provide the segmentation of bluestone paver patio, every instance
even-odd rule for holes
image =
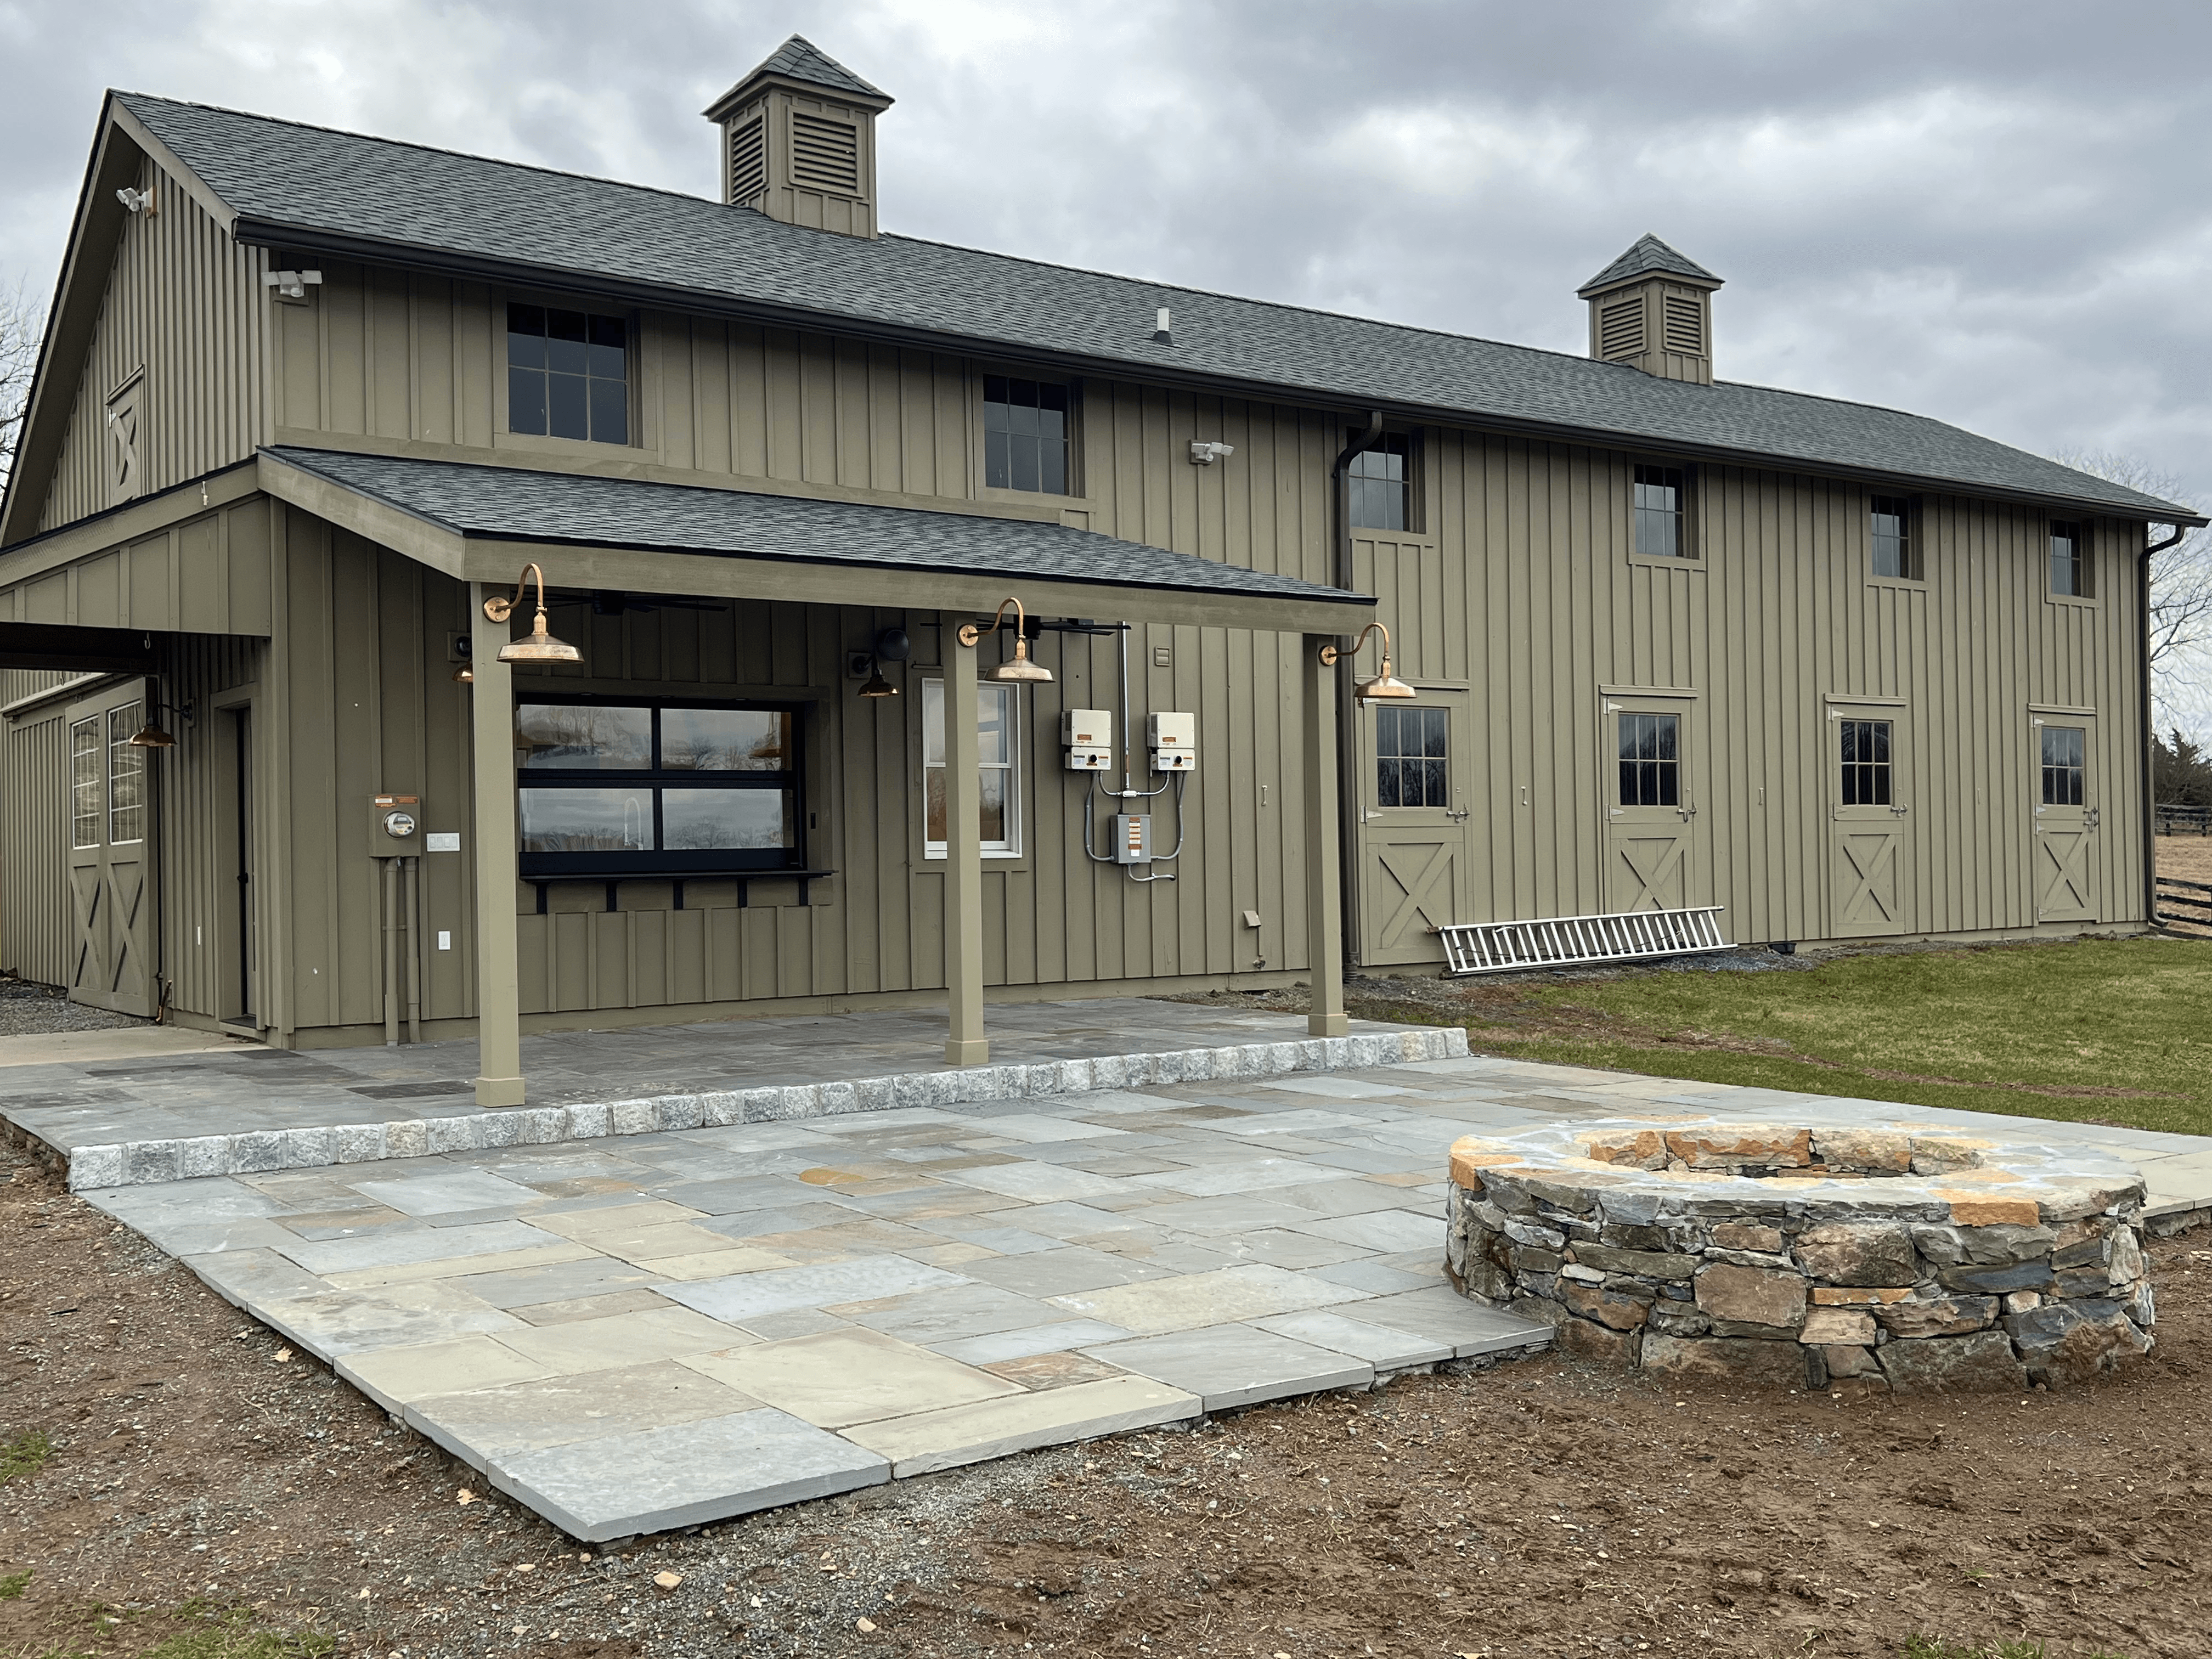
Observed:
[[[560,1527],[592,1541],[685,1525],[1025,1449],[1170,1423],[1279,1397],[1372,1384],[1390,1373],[1540,1346],[1549,1330],[1460,1297],[1442,1278],[1447,1149],[1461,1134],[1632,1113],[1692,1113],[1814,1123],[1911,1117],[2027,1139],[2106,1146],[2145,1170],[2155,1211],[2212,1200],[2212,1173],[2202,1139],[1464,1057],[1324,1074],[1225,1079],[460,1152],[422,1158],[118,1187],[86,1196],[184,1259],[212,1285]]]

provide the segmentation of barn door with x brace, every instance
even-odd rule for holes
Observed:
[[[2039,712],[2031,715],[2031,732],[2035,748],[2032,757],[2033,863],[2037,921],[2099,921],[2101,884],[2100,808],[2095,764],[2095,715],[2085,713]]]
[[[1828,874],[1831,911],[1827,932],[1835,938],[1910,933],[1917,927],[1911,868],[1909,707],[1899,702],[1834,702],[1827,707],[1823,759],[1829,797]]]
[[[1376,702],[1361,710],[1361,963],[1374,966],[1443,961],[1443,954],[1436,929],[1468,919],[1462,912],[1469,813],[1463,777],[1468,695],[1423,688],[1414,701]]]
[[[70,999],[108,1010],[149,1018],[155,1013],[153,811],[149,750],[127,741],[147,723],[147,681],[134,680],[70,707],[68,722],[69,884],[74,934]]]
[[[1604,908],[1613,912],[1681,908],[1709,902],[1702,833],[1698,826],[1699,764],[1695,699],[1621,694],[1607,695],[1601,701],[1605,856]]]

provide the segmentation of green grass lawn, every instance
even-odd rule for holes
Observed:
[[[2155,939],[2014,945],[1839,957],[1806,972],[1660,972],[1559,985],[1486,983],[1469,989],[1466,1020],[1477,1051],[1644,1073],[1960,1109],[2212,1134],[2212,945]]]

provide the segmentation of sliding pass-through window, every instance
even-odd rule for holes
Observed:
[[[799,867],[803,863],[801,778],[793,710],[779,707],[659,702],[524,701],[517,708],[515,734],[522,875],[734,872]]]

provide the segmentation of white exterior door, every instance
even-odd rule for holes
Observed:
[[[2100,921],[2101,854],[2094,714],[2050,713],[2033,715],[2033,870],[2038,922]]]
[[[70,991],[71,1000],[149,1018],[155,1012],[153,835],[150,757],[155,752],[127,741],[146,723],[149,707],[145,681],[134,681],[71,707],[68,722],[70,890],[74,935]]]

